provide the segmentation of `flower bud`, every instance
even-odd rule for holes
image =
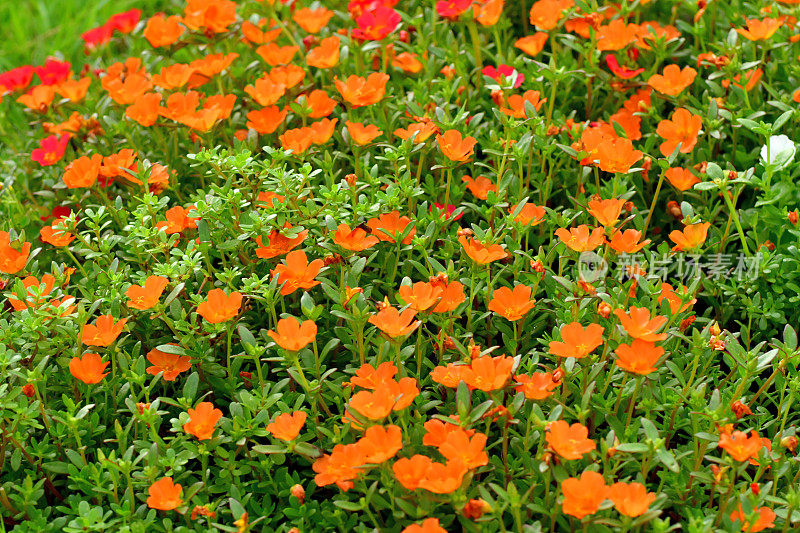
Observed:
[[[612,311],[611,307],[608,303],[604,302],[600,302],[598,305],[597,311],[598,315],[599,315],[604,318],[608,318],[610,315]]]
[[[787,449],[791,452],[794,453],[798,445],[798,441],[797,437],[793,436],[789,436],[781,438],[780,443],[781,446]]]
[[[462,513],[466,518],[474,520],[481,518],[483,514],[491,511],[491,506],[485,501],[481,499],[470,499],[462,510]]]
[[[292,496],[296,497],[302,504],[305,497],[305,491],[302,485],[296,484],[291,487],[290,491]]]

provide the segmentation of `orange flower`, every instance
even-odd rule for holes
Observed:
[[[657,496],[653,493],[649,493],[644,485],[635,482],[629,483],[618,482],[610,487],[608,494],[609,499],[611,499],[617,509],[622,515],[630,517],[637,517],[648,511],[650,506]]]
[[[211,402],[200,402],[195,409],[189,408],[187,411],[190,419],[182,426],[185,432],[194,436],[200,440],[209,440],[213,437],[213,433],[216,425],[223,414],[221,410],[215,408]]]
[[[754,19],[749,19],[746,21],[747,25],[747,29],[736,29],[736,32],[751,41],[766,40],[773,36],[782,25],[783,24],[783,20],[779,18],[766,18],[762,20]]]
[[[379,312],[370,316],[369,322],[377,327],[384,333],[390,337],[395,338],[408,335],[418,327],[419,322],[414,319],[416,315],[416,310],[409,308],[401,312],[396,308],[388,306],[382,308]]]
[[[459,282],[453,281],[447,283],[442,292],[438,303],[432,310],[432,312],[439,313],[445,313],[454,311],[460,304],[467,300],[464,291],[464,286]]]
[[[453,129],[445,131],[442,135],[437,134],[436,139],[440,149],[445,157],[454,162],[465,162],[469,160],[474,153],[474,147],[478,141],[473,137],[469,137],[463,138],[459,131]]]
[[[678,294],[672,286],[667,283],[663,283],[658,299],[659,306],[666,298],[672,314],[681,313],[691,308],[697,299],[693,298],[684,304],[681,296],[689,294],[686,286],[681,286],[681,294]]]
[[[398,54],[392,59],[391,63],[393,67],[400,69],[409,74],[415,74],[419,72],[423,69],[423,63],[418,59],[417,55],[409,52],[403,52]]]
[[[498,244],[485,245],[477,240],[461,235],[458,239],[466,253],[472,260],[481,265],[490,263],[494,261],[507,258],[508,254],[502,246]]]
[[[96,181],[98,177],[103,156],[99,154],[95,154],[91,156],[83,156],[71,162],[66,168],[62,179],[67,187],[71,189],[82,187],[91,187]]]
[[[374,391],[360,391],[352,396],[348,406],[348,410],[353,410],[365,418],[372,420],[379,420],[384,418],[391,413],[395,404],[395,399],[387,388],[381,388]]]
[[[597,200],[593,199],[588,202],[588,211],[603,227],[614,227],[619,218],[626,201],[622,199]]]
[[[308,110],[310,118],[319,118],[326,117],[331,114],[338,104],[337,101],[329,97],[326,91],[322,90],[315,90],[306,95],[298,97],[297,101],[300,102],[304,98],[304,105]]]
[[[52,245],[56,247],[63,247],[68,245],[75,239],[75,235],[65,230],[61,219],[56,219],[52,225],[42,227],[40,231],[40,239],[44,242]]]
[[[485,356],[474,358],[469,366],[466,366],[461,369],[461,379],[472,389],[476,389],[487,392],[503,388],[506,383],[509,379],[514,365],[514,359],[510,357],[502,356],[491,357],[489,354]]]
[[[563,12],[571,8],[574,4],[573,0],[539,0],[533,4],[529,14],[530,20],[530,24],[543,31],[548,31],[556,28]]]
[[[378,102],[384,97],[386,82],[390,79],[386,73],[372,73],[366,78],[355,75],[351,75],[344,81],[339,80],[336,76],[334,80],[335,87],[345,100],[351,107],[355,108],[372,105]]]
[[[431,372],[431,377],[434,382],[441,384],[449,388],[456,388],[462,380],[463,371],[468,368],[468,365],[464,365],[449,363],[446,367],[438,366]]]
[[[85,77],[78,80],[66,80],[55,86],[55,90],[58,94],[72,102],[79,102],[85,97],[91,82],[91,78]]]
[[[420,487],[436,494],[448,494],[454,492],[462,485],[464,476],[467,470],[461,461],[449,461],[445,464],[435,462],[431,462],[426,472],[424,477],[420,482]]]
[[[306,320],[301,324],[299,320],[293,317],[288,317],[279,320],[276,325],[277,333],[271,329],[267,333],[277,344],[286,350],[295,352],[300,350],[316,339],[317,331],[317,327],[313,320]]]
[[[545,208],[531,203],[525,203],[522,207],[514,219],[514,221],[525,226],[532,225],[530,226],[535,226],[542,222],[546,214]],[[509,212],[512,214],[516,211],[518,206],[513,206],[509,208]]]
[[[354,486],[352,480],[357,478],[362,471],[360,467],[364,465],[365,458],[361,447],[357,444],[337,444],[330,455],[324,455],[313,463],[312,468],[316,473],[315,482],[319,487],[335,483],[342,490],[348,490]]]
[[[136,161],[137,156],[134,150],[130,149],[123,149],[116,153],[104,157],[99,172],[101,176],[108,177],[115,177],[119,176],[129,180],[130,175],[127,170],[138,172],[138,165]]]
[[[624,253],[631,254],[637,252],[651,242],[650,239],[640,242],[641,235],[641,231],[632,229],[628,229],[623,232],[616,230],[608,241],[608,246],[620,254]]]
[[[211,323],[219,323],[228,321],[236,317],[240,310],[243,298],[242,294],[238,292],[233,292],[229,295],[225,293],[222,289],[217,288],[209,291],[206,301],[200,303],[197,308],[197,314],[201,316],[207,321]]]
[[[133,103],[126,109],[125,116],[138,123],[143,126],[148,127],[154,124],[158,118],[160,114],[162,95],[159,93],[143,93],[137,97]]]
[[[379,217],[368,220],[367,225],[371,231],[380,241],[396,243],[398,238],[404,234],[412,220],[406,216],[400,216],[398,211],[391,211],[393,212],[381,214]],[[411,229],[407,235],[402,239],[401,244],[410,244],[416,234],[416,226],[412,225]]]
[[[432,419],[422,424],[427,433],[423,436],[423,445],[438,447],[446,442],[449,435],[454,432],[461,432],[465,433],[467,437],[471,437],[475,432],[475,430],[465,430],[458,425],[458,416],[448,418],[453,422],[445,422],[439,419]]]
[[[584,471],[579,478],[570,477],[562,482],[561,487],[564,498],[561,506],[564,513],[579,519],[596,512],[609,494],[609,488],[605,483],[602,475],[592,471]]]
[[[355,375],[350,382],[345,384],[346,385],[355,387],[356,386],[367,389],[376,389],[382,386],[388,381],[392,381],[394,376],[398,370],[392,362],[383,362],[376,368],[369,364],[364,364],[357,370]]]
[[[21,104],[32,110],[42,112],[46,111],[54,99],[55,93],[54,87],[49,85],[39,85],[32,88],[29,93],[19,96],[16,101]]]
[[[660,145],[659,149],[664,157],[669,157],[678,147],[680,143],[680,153],[690,153],[696,144],[698,135],[702,127],[702,118],[698,115],[694,115],[689,111],[683,108],[679,108],[672,115],[670,120],[665,119],[659,122],[656,132],[660,136],[666,140]]]
[[[574,460],[581,459],[583,455],[596,449],[596,443],[592,440],[588,438],[588,429],[580,423],[575,423],[571,425],[563,419],[548,423],[547,428],[546,440],[550,447],[560,456],[569,460]]]
[[[691,189],[695,184],[700,182],[701,180],[692,173],[690,169],[680,168],[670,168],[665,171],[665,176],[671,185],[680,191],[685,191]]]
[[[248,21],[244,21],[241,28],[244,39],[253,44],[265,44],[273,41],[278,38],[282,31],[282,28],[272,28],[272,24],[275,21],[270,21],[270,28],[262,31],[262,29],[267,22],[267,19],[261,18],[256,25]]]
[[[268,243],[265,247],[261,234],[255,239],[258,246],[256,250],[256,254],[259,258],[268,259],[281,256],[286,254],[303,243],[308,235],[308,230],[303,230],[297,233],[296,237],[290,237],[284,236],[278,229],[273,229],[268,236]],[[290,229],[293,227],[287,223],[284,229]]]
[[[535,306],[536,300],[531,297],[532,289],[526,285],[518,285],[511,289],[507,287],[502,287],[493,291],[492,298],[489,302],[488,306],[488,310],[496,313],[511,321],[516,321],[521,319]]]
[[[279,138],[283,150],[292,150],[294,154],[301,155],[311,146],[314,141],[315,133],[309,126],[286,130]]]
[[[275,205],[278,205],[284,201],[285,197],[272,191],[263,191],[258,193],[258,202],[257,206],[261,208],[270,208],[274,207],[273,200],[275,201]]]
[[[382,133],[378,127],[372,124],[366,126],[361,123],[346,121],[347,130],[350,137],[354,143],[360,146],[363,146],[370,143]]]
[[[553,341],[549,343],[549,347],[550,353],[562,357],[572,357],[578,359],[585,357],[603,343],[603,336],[604,328],[598,324],[592,323],[584,328],[579,322],[572,322],[561,327],[561,336],[564,342]]]
[[[296,250],[289,252],[283,262],[275,267],[272,271],[273,276],[277,276],[277,281],[279,285],[283,284],[280,293],[285,296],[301,288],[307,290],[321,283],[314,280],[323,266],[323,261],[317,258],[309,263],[305,252],[301,250]]]
[[[324,69],[334,68],[339,62],[340,58],[340,39],[334,35],[321,40],[319,46],[310,50],[306,56],[306,61],[309,66]]]
[[[588,225],[581,225],[577,227],[568,229],[563,228],[559,228],[554,232],[564,244],[569,248],[577,252],[591,251],[604,243],[604,231],[602,227],[594,228],[590,233]]]
[[[604,140],[597,145],[595,153],[592,159],[597,161],[597,165],[602,171],[613,173],[627,173],[642,157],[643,153],[639,150],[634,149],[631,141],[626,138],[610,138]]]
[[[475,197],[482,200],[487,200],[489,192],[497,192],[497,186],[487,178],[483,176],[479,176],[474,179],[469,176],[462,177],[462,182],[466,183],[466,186]]]
[[[399,288],[398,296],[401,301],[417,312],[423,312],[429,309],[436,304],[443,293],[443,287],[426,282],[416,282],[412,286],[404,285]]]
[[[686,225],[682,231],[674,230],[669,234],[669,238],[676,244],[672,249],[676,251],[684,251],[697,249],[705,242],[710,225],[709,221],[704,223],[699,223]]]
[[[730,514],[730,519],[734,522],[738,520],[741,524],[741,532],[754,533],[762,531],[769,528],[775,527],[774,521],[777,516],[776,513],[769,508],[764,506],[754,510],[758,515],[755,521],[751,525],[746,519],[747,517],[744,513],[741,504],[740,504],[738,509]]]
[[[96,325],[89,324],[85,324],[82,331],[82,343],[91,346],[108,346],[114,342],[120,334],[128,319],[122,319],[115,323],[113,315],[100,315],[96,321]]]
[[[421,524],[412,524],[404,528],[401,533],[447,533],[447,530],[440,526],[438,518],[426,518]]]
[[[440,131],[434,122],[427,121],[410,124],[407,129],[398,128],[393,133],[402,140],[406,140],[413,137],[413,142],[416,144],[420,144],[425,142],[429,138]]]
[[[351,230],[348,224],[339,224],[333,238],[334,243],[350,251],[359,252],[370,248],[379,242],[379,238],[367,234],[366,230],[357,227]]]
[[[176,206],[166,211],[166,221],[157,222],[156,227],[159,229],[163,229],[165,233],[169,235],[183,232],[184,230],[198,227],[196,223],[199,218],[188,215],[197,209],[193,206],[186,208],[180,206]]]
[[[256,50],[256,52],[268,65],[273,66],[284,65],[291,62],[295,54],[299,51],[299,47],[293,45],[281,46],[273,42],[259,46]]]
[[[295,411],[292,413],[283,413],[279,415],[269,424],[266,427],[267,432],[272,434],[276,438],[288,442],[296,439],[303,427],[307,418],[307,413],[303,411]]]
[[[27,242],[23,242],[21,246],[11,246],[10,234],[4,231],[0,231],[0,272],[8,274],[15,274],[24,268],[27,263],[31,247],[31,243]]]
[[[184,27],[180,24],[182,20],[180,16],[174,15],[166,18],[163,14],[158,14],[149,18],[146,26],[143,32],[143,36],[147,39],[151,46],[156,47],[168,46],[176,42],[185,31]]]
[[[538,32],[532,35],[526,36],[515,41],[514,46],[530,56],[537,56],[543,49],[548,37],[548,33],[544,32]]]
[[[253,129],[261,134],[271,134],[283,123],[288,113],[287,109],[282,110],[277,106],[270,106],[248,112],[247,117],[247,127]]]
[[[517,384],[515,387],[515,392],[522,392],[527,399],[536,400],[542,400],[552,395],[554,390],[560,384],[554,380],[551,372],[535,372],[529,376],[524,374],[519,374],[515,375],[514,379]]]
[[[488,464],[488,456],[485,450],[487,436],[482,433],[475,433],[472,435],[466,431],[456,426],[457,429],[449,432],[442,444],[438,446],[439,452],[449,461],[462,463],[468,469],[476,468]]]
[[[11,297],[7,298],[9,302],[16,311],[21,311],[31,307],[37,307],[44,303],[46,297],[52,292],[55,281],[54,275],[49,274],[44,274],[40,280],[34,276],[27,276],[22,281],[25,291],[26,298],[24,302]]]
[[[164,510],[173,510],[184,504],[180,497],[182,490],[182,485],[173,483],[172,477],[165,477],[150,485],[148,492],[149,495],[146,502],[151,509]]]
[[[181,356],[177,354],[164,352],[157,349],[153,349],[147,353],[147,359],[153,366],[148,367],[145,371],[149,374],[155,376],[162,372],[162,378],[166,381],[174,381],[179,374],[191,368],[191,358],[188,356]],[[175,343],[171,345],[177,346]]]
[[[697,74],[696,70],[688,66],[681,69],[678,65],[672,64],[665,67],[661,75],[657,74],[653,74],[648,80],[648,85],[660,93],[675,97],[692,84]]]
[[[100,355],[92,353],[87,353],[80,357],[74,357],[70,360],[69,369],[73,377],[87,384],[95,384],[100,382],[108,373],[103,372],[110,362],[102,362]]]
[[[635,41],[640,31],[640,27],[635,24],[628,24],[622,18],[618,18],[611,21],[609,24],[600,26],[597,30],[597,43],[596,47],[598,51],[614,51],[623,49],[629,44]]]
[[[627,314],[623,310],[619,309],[614,310],[614,314],[618,317],[622,326],[630,337],[644,341],[651,342],[664,341],[667,337],[667,333],[655,333],[669,320],[664,316],[656,316],[651,319],[651,315],[649,310],[645,308],[630,307]]]
[[[145,281],[144,286],[133,285],[126,291],[126,295],[129,299],[128,306],[134,309],[145,310],[152,308],[158,301],[169,281],[167,278],[160,276],[149,276]]]
[[[409,458],[402,458],[397,460],[392,466],[393,473],[400,484],[407,489],[412,491],[420,487],[433,461],[426,456],[417,454]]]
[[[325,27],[334,15],[334,12],[323,7],[313,9],[305,7],[297,10],[293,13],[292,20],[308,33],[315,34]]]
[[[274,82],[267,74],[256,80],[252,85],[247,85],[243,90],[250,96],[260,105],[265,107],[274,105],[285,93],[287,87],[283,84]],[[174,94],[169,97],[172,98]]]
[[[228,27],[236,22],[236,3],[231,0],[187,0],[183,21],[189,28],[194,30],[205,28],[211,32],[216,33],[222,33],[228,31]]]
[[[178,63],[166,67],[162,67],[160,73],[152,76],[151,82],[156,86],[166,90],[170,90],[177,89],[185,85],[189,82],[190,78],[195,70],[187,64]]]
[[[484,26],[493,26],[498,22],[503,10],[504,0],[479,0],[473,3],[473,15],[475,20],[480,24]]]
[[[622,369],[635,374],[645,375],[655,371],[655,365],[664,353],[664,349],[650,342],[637,338],[629,345],[625,344],[621,344],[617,347],[616,352],[617,357],[616,364]]]
[[[723,432],[720,436],[718,446],[727,452],[735,461],[742,462],[758,457],[763,445],[762,441],[757,432],[753,430],[749,436],[745,433],[741,431],[734,431],[731,433]]]
[[[526,109],[526,103],[530,103],[533,108],[538,112],[547,99],[540,99],[540,95],[539,91],[529,90],[522,95],[510,95],[507,100],[508,108],[501,107],[500,111],[507,115],[511,116],[518,119],[523,119],[530,118],[534,115],[529,115]]]
[[[321,145],[328,141],[332,136],[335,130],[336,123],[338,122],[338,118],[330,119],[326,118],[313,123],[307,127],[311,130],[312,142],[314,144]]]
[[[380,464],[394,457],[398,451],[402,448],[402,435],[400,427],[393,425],[389,425],[385,427],[378,425],[374,425],[366,429],[364,436],[357,443],[364,455],[364,459],[366,463],[375,464]]]
[[[107,90],[110,98],[120,105],[127,105],[133,103],[154,86],[146,73],[129,73],[124,79],[118,78],[109,79],[108,76],[101,81],[103,88]]]
[[[290,64],[291,65],[279,66],[274,68],[269,72],[268,77],[274,84],[284,85],[286,89],[291,89],[300,83],[305,78],[305,71],[303,68],[296,65]]]

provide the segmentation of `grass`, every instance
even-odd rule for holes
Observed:
[[[0,71],[27,64],[41,64],[50,56],[55,55],[77,63],[84,57],[83,42],[79,37],[82,33],[105,22],[113,14],[136,8],[143,11],[144,17],[172,3],[167,0],[7,0],[0,3],[0,21],[3,21],[3,43],[0,47]]]

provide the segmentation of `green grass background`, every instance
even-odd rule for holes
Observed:
[[[26,64],[41,64],[52,54],[74,62],[82,63],[83,49],[82,33],[105,22],[111,15],[134,8],[142,10],[142,19],[160,10],[165,10],[173,2],[169,0],[0,0],[0,21],[3,38],[0,48],[0,71]],[[178,11],[177,7],[169,12]]]

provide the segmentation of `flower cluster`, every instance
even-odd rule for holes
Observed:
[[[108,13],[73,36],[81,52],[0,72],[0,206],[0,365],[4,378],[0,492],[4,530],[23,531],[575,531],[790,531],[799,528],[797,291],[800,286],[797,160],[800,13],[795,0],[767,5],[645,2],[600,5],[563,0],[350,1],[188,0],[155,10]],[[735,254],[753,264],[752,276],[736,276],[736,264],[679,278],[658,272],[662,264]]]

